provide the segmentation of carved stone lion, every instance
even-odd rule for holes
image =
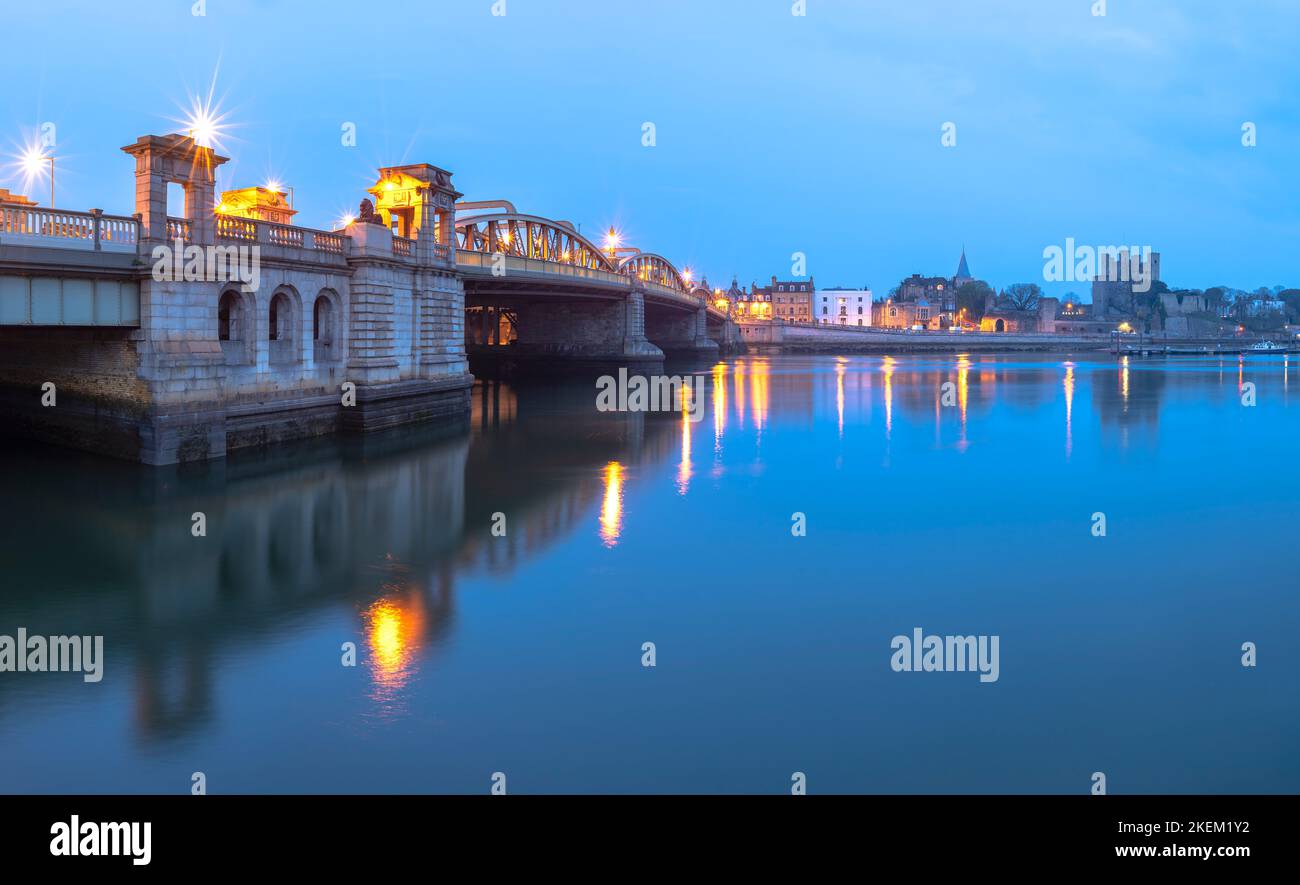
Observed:
[[[384,226],[385,223],[382,217],[375,212],[373,204],[369,199],[363,199],[360,204],[357,221],[364,223],[369,223]]]

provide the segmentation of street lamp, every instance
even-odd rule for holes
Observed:
[[[48,161],[50,177],[50,208],[54,209],[55,181],[55,159],[53,155],[46,156],[40,148],[31,148],[23,158],[23,165],[28,177],[35,178],[43,172],[42,164]]]

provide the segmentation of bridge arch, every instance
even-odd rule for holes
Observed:
[[[617,267],[604,251],[566,224],[539,217],[514,213],[493,213],[456,219],[456,245],[459,250],[482,253],[500,253],[511,256],[549,261],[590,269],[616,271]]]
[[[639,252],[622,260],[618,268],[619,273],[687,293],[691,291],[674,265],[664,257],[654,253]]]

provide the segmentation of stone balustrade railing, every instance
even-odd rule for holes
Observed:
[[[346,254],[348,238],[344,234],[227,215],[218,215],[216,225],[218,238],[243,242],[319,251],[339,255]]]
[[[96,210],[87,213],[29,207],[3,206],[0,210],[0,239],[57,247],[126,252],[137,252],[142,227],[138,218],[106,215]],[[222,214],[214,216],[217,240],[311,250],[342,256],[348,253],[350,239],[345,233],[323,231]],[[587,278],[624,286],[638,285],[680,298],[693,296],[647,278],[543,260],[507,256],[508,264],[515,269]],[[189,241],[192,226],[189,219],[168,217],[166,224],[167,239]],[[459,264],[487,268],[493,259],[492,254],[458,250],[457,256]],[[392,240],[393,255],[401,257],[415,257],[417,240],[394,236]],[[450,261],[452,248],[447,244],[434,243],[431,250],[436,261]]]
[[[54,245],[65,248],[117,251],[135,251],[139,236],[139,224],[137,218],[105,215],[99,210],[84,212],[20,206],[0,206],[0,237],[27,244],[35,240],[55,240]]]
[[[167,238],[169,241],[176,240],[188,241],[190,237],[190,223],[189,219],[183,218],[177,218],[169,216],[166,220],[166,224]]]
[[[216,230],[218,238],[257,242],[257,222],[251,219],[228,215],[216,214]]]

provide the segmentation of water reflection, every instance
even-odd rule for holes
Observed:
[[[893,426],[893,376],[897,361],[892,357],[886,356],[881,364],[885,379],[884,388],[884,401],[886,425],[886,438],[889,439],[892,434]]]
[[[838,435],[842,440],[844,432],[844,407],[845,403],[844,380],[846,371],[847,359],[837,357],[835,365],[836,387],[836,402]]]
[[[714,446],[715,456],[720,456],[722,451],[722,441],[726,431],[727,405],[727,366],[725,362],[720,362],[712,368],[712,405],[714,432]]]
[[[615,547],[622,532],[623,478],[623,466],[617,462],[610,462],[604,469],[604,482],[605,490],[599,517],[600,527],[600,536],[608,547]]]
[[[751,362],[749,374],[752,394],[752,413],[755,429],[760,439],[768,417],[768,399],[770,366],[768,358],[757,358]]]
[[[692,474],[691,447],[692,421],[690,416],[693,405],[693,388],[689,385],[682,387],[680,420],[681,424],[681,455],[677,477],[677,489],[679,495],[685,495],[689,489]]]
[[[760,508],[785,508],[791,486],[829,513],[843,506],[847,489],[880,488],[863,506],[907,509],[908,521],[942,526],[957,477],[1012,500],[1070,462],[1070,475],[1107,478],[1121,454],[1159,445],[1154,430],[1171,416],[1204,433],[1240,416],[1239,390],[1250,380],[1260,387],[1260,413],[1283,407],[1290,361],[1283,357],[1228,360],[1166,360],[1083,356],[1011,358],[963,354],[893,357],[741,359],[713,364],[704,408],[712,410],[713,472],[701,476],[695,457],[708,446],[687,411],[653,415],[596,413],[589,385],[521,387],[481,382],[472,393],[473,413],[461,428],[421,428],[236,456],[204,473],[147,470],[56,450],[20,449],[6,452],[9,470],[0,490],[0,550],[8,581],[0,600],[0,628],[24,625],[33,633],[102,633],[113,656],[107,690],[123,691],[128,733],[150,753],[198,737],[215,740],[252,714],[225,689],[244,662],[270,660],[280,677],[266,687],[268,707],[301,702],[318,718],[395,729],[418,713],[419,688],[455,660],[452,654],[489,596],[503,619],[539,589],[516,575],[563,551],[562,570],[539,573],[546,590],[639,555],[627,534],[629,513],[669,545],[683,530],[668,513],[725,526],[756,520]],[[0,679],[0,738],[24,737],[21,764],[57,768],[58,752],[33,750],[85,697],[78,680]],[[771,544],[743,531],[706,579],[714,587],[763,583],[781,563],[764,559]],[[350,675],[336,665],[341,642],[356,643],[359,667]],[[957,408],[935,411],[935,389],[955,379]],[[190,536],[191,513],[208,514],[208,537]],[[120,719],[107,716],[93,726],[111,736]],[[988,553],[977,545],[960,551],[973,561]],[[478,583],[501,587],[504,593],[472,593]],[[1023,511],[1008,509],[995,515],[1010,523]],[[768,476],[756,469],[760,442]],[[508,530],[493,532],[500,513]]]
[[[452,635],[456,578],[480,574],[506,575],[598,514],[600,542],[613,547],[621,537],[627,464],[663,462],[673,448],[672,422],[596,412],[586,391],[529,390],[526,410],[516,389],[481,383],[473,392],[473,414],[460,428],[422,427],[237,455],[199,471],[149,470],[70,452],[21,447],[4,452],[13,473],[0,490],[0,510],[7,515],[0,545],[14,589],[0,597],[0,621],[55,633],[101,633],[113,654],[114,672],[130,682],[138,738],[163,742],[193,733],[219,718],[213,673],[233,647],[289,642],[296,630],[342,603],[350,618],[320,657],[337,661],[342,641],[355,642],[359,666],[367,673],[373,715],[401,715],[412,678],[427,664],[426,649]],[[34,701],[76,696],[78,681],[0,680],[0,726],[13,721],[15,711]],[[208,535],[198,540],[190,535],[190,514],[201,511],[208,516]],[[507,517],[504,537],[491,531],[498,512]],[[33,507],[33,501],[64,502],[58,507]]]
[[[362,614],[370,654],[368,659],[373,685],[371,696],[377,708],[388,713],[403,711],[401,690],[406,686],[415,669],[415,657],[425,639],[426,619],[423,596],[417,588],[398,594],[381,598],[372,603]]]
[[[1066,443],[1065,450],[1067,459],[1071,456],[1073,444],[1073,431],[1072,424],[1074,391],[1075,387],[1074,371],[1075,367],[1072,362],[1067,362],[1063,386],[1065,398],[1066,414]]]

